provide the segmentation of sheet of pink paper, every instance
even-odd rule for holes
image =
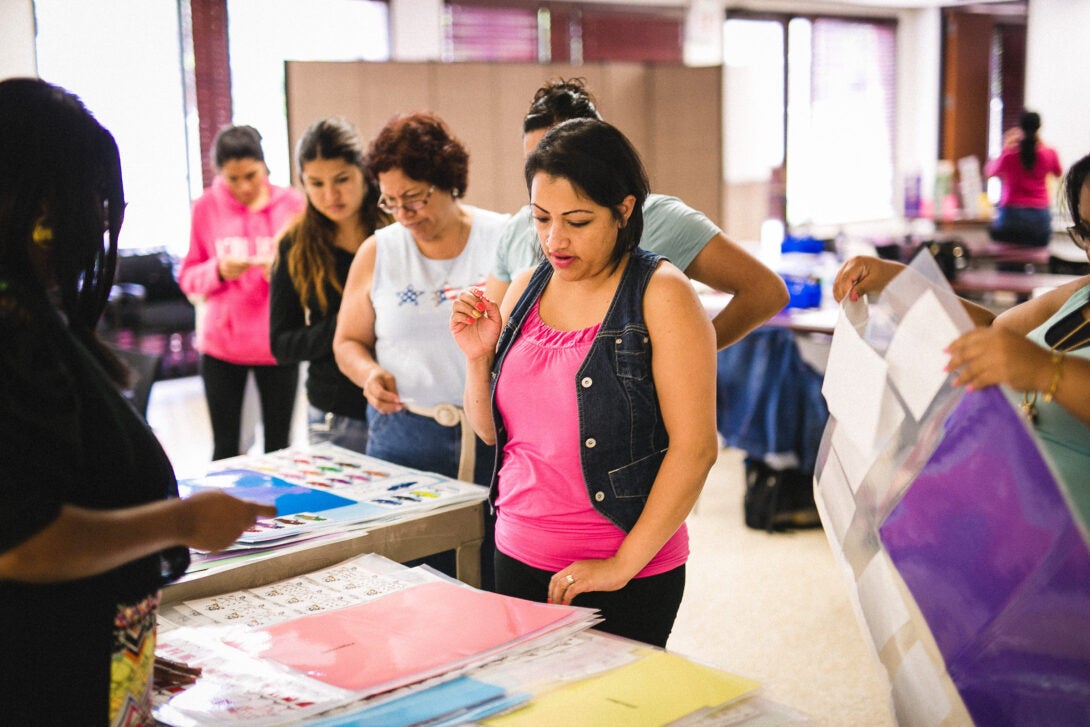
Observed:
[[[563,621],[580,609],[532,602],[442,582],[414,586],[359,605],[303,617],[255,631],[229,643],[257,657],[272,660],[302,672],[311,677],[344,689],[375,693],[440,674],[484,654]]]

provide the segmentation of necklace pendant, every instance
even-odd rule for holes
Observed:
[[[1036,425],[1037,423],[1038,413],[1034,401],[1024,398],[1021,404],[1021,407],[1023,414],[1030,423]]]

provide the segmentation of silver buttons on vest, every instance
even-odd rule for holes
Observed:
[[[593,382],[592,377],[585,377],[581,379],[580,384],[584,389],[592,387]]]
[[[605,497],[605,493],[601,491],[597,491],[594,495],[595,502],[600,502],[604,501]]]
[[[588,449],[596,447],[596,438],[589,438],[585,440],[585,445]]]

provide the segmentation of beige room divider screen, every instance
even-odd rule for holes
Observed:
[[[584,77],[597,99],[602,115],[628,135],[643,156],[655,192],[676,195],[722,225],[722,84],[720,67],[697,68],[643,64],[614,64],[554,65],[485,63],[290,62],[285,64],[289,137],[292,147],[310,122],[328,115],[344,115],[356,125],[367,141],[396,113],[429,108],[441,116],[470,151],[470,171],[466,198],[469,203],[503,212],[513,212],[526,203],[527,194],[522,175],[521,122],[536,89],[549,78]]]

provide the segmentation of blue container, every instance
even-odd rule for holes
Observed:
[[[824,242],[810,236],[804,237],[786,236],[781,245],[781,260],[779,268],[779,274],[786,284],[790,297],[787,308],[811,308],[820,307],[822,299],[821,284],[817,274],[819,265],[824,248]]]
[[[813,277],[780,273],[781,277],[784,281],[788,290],[790,298],[786,308],[815,308],[820,307],[822,299],[822,288],[819,280]]]

